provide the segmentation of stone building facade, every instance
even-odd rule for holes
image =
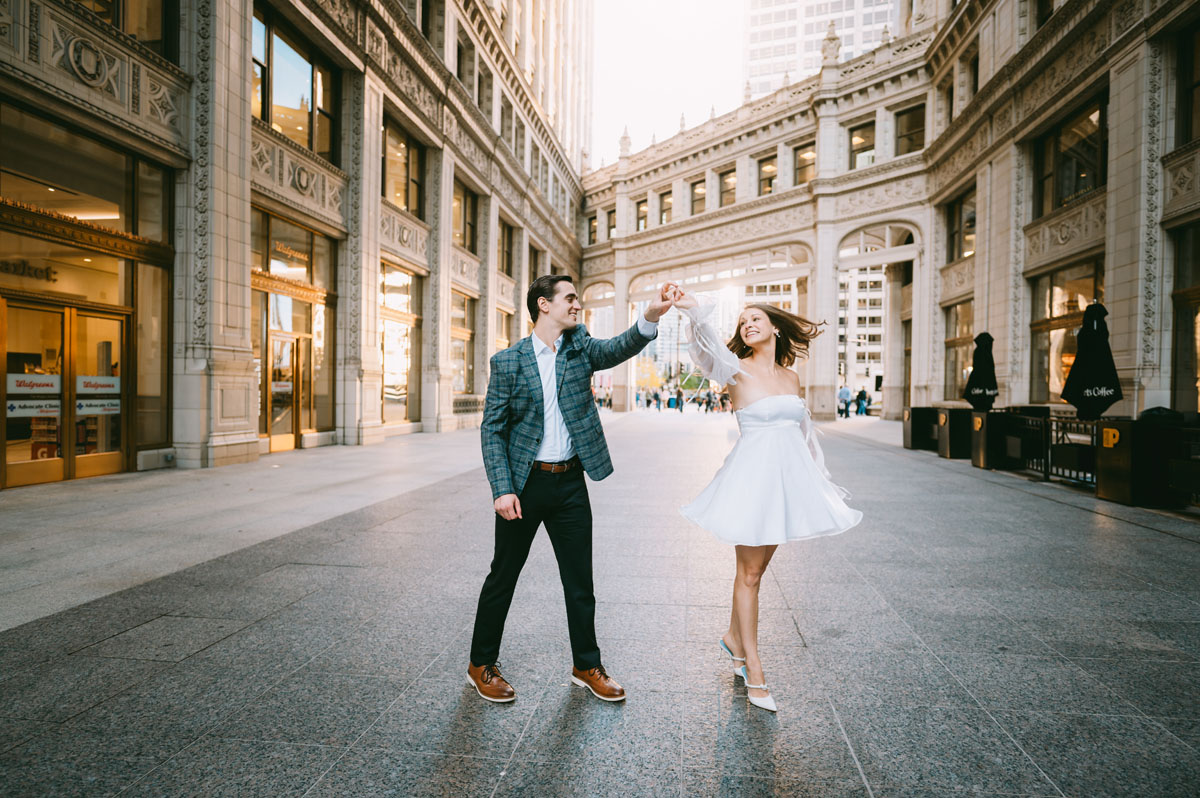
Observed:
[[[1112,346],[1125,397],[1109,412],[1128,415],[1156,405],[1196,413],[1200,277],[1196,244],[1200,214],[1200,67],[1200,5],[1166,0],[958,0],[911,0],[901,4],[898,37],[855,59],[840,62],[836,35],[825,39],[821,72],[635,154],[626,146],[618,163],[584,176],[585,206],[580,222],[585,296],[605,296],[621,326],[627,308],[665,278],[697,290],[794,280],[804,314],[837,330],[839,281],[850,271],[883,267],[883,401],[885,415],[896,419],[905,405],[956,404],[969,370],[973,336],[987,330],[993,337],[1001,405],[1058,404],[1085,305],[1100,299],[1108,309]],[[801,374],[810,406],[818,418],[833,417],[838,353],[845,342],[828,333],[816,339]],[[615,406],[628,406],[630,372],[614,373]]]
[[[269,451],[338,443],[363,445],[402,432],[444,430],[478,424],[490,354],[525,334],[524,291],[532,277],[553,271],[578,274],[581,250],[576,234],[590,126],[592,0],[147,0],[97,5],[69,0],[1,0],[0,15],[0,341],[7,355],[0,487],[161,466],[204,467],[252,460]]]

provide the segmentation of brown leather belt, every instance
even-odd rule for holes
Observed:
[[[561,462],[553,462],[533,461],[533,469],[557,474],[569,471],[579,466],[580,462],[578,457],[574,457],[569,460]]]

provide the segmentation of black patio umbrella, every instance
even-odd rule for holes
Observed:
[[[1109,332],[1104,318],[1108,312],[1101,303],[1094,302],[1085,309],[1082,328],[1078,332],[1076,357],[1068,374],[1062,393],[1062,398],[1077,407],[1077,417],[1082,420],[1094,420],[1100,418],[1102,413],[1123,397],[1109,342]]]
[[[998,394],[998,386],[992,349],[994,339],[988,332],[983,332],[974,338],[976,347],[973,353],[972,370],[964,389],[963,396],[973,407],[976,411],[985,412],[990,411]]]

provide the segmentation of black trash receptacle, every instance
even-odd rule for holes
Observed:
[[[974,412],[972,416],[971,439],[971,458],[973,466],[986,469],[1002,469],[1007,466],[1006,445],[1005,437],[1008,414],[1001,412]]]
[[[937,436],[936,432],[937,416],[935,408],[929,407],[906,407],[903,411],[903,439],[904,447],[908,449],[937,450]]]
[[[1178,489],[1177,475],[1172,474],[1172,462],[1183,456],[1185,443],[1180,433],[1181,424],[1150,417],[1138,419],[1102,419],[1098,422],[1098,443],[1096,451],[1096,490],[1098,498],[1131,505],[1162,507],[1174,507],[1184,505],[1188,499],[1187,492]]]
[[[973,411],[969,408],[937,408],[938,453],[942,458],[965,459],[971,457],[971,431]]]

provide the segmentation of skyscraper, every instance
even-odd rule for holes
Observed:
[[[881,42],[885,26],[891,33],[896,31],[897,1],[891,0],[747,0],[746,41],[744,47],[743,70],[754,98],[781,88],[786,76],[793,80],[816,73],[821,66],[821,44],[832,22],[841,41],[840,60],[847,60],[875,48]]]

